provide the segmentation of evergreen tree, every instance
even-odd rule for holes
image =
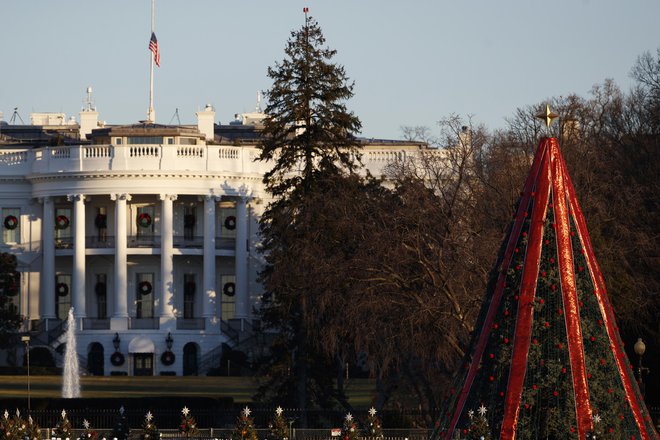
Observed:
[[[16,270],[17,262],[15,255],[6,253],[0,254],[0,348],[6,348],[15,342],[15,334],[23,319],[14,300],[19,295],[19,274]]]
[[[237,419],[235,427],[231,437],[234,440],[257,440],[256,430],[254,426],[254,422],[252,417],[250,417],[251,412],[249,408],[245,407],[241,412],[240,416]]]
[[[28,431],[28,427],[26,421],[21,418],[19,410],[17,409],[14,417],[9,418],[9,413],[5,410],[2,420],[0,422],[0,438],[4,440],[23,440]]]
[[[97,431],[91,427],[89,421],[85,419],[83,422],[83,431],[80,436],[80,440],[98,440],[99,435]]]
[[[290,263],[295,254],[292,244],[305,228],[305,200],[320,180],[355,170],[358,153],[358,144],[353,134],[361,128],[360,120],[347,109],[345,102],[353,95],[353,84],[349,82],[343,67],[332,62],[337,51],[325,47],[325,39],[318,23],[308,16],[303,27],[292,32],[285,49],[285,59],[268,70],[268,75],[274,82],[266,94],[268,102],[262,135],[259,160],[273,161],[274,165],[264,176],[265,186],[274,199],[266,209],[260,223],[263,249],[268,264],[260,276],[266,290],[262,313],[263,329],[275,329],[278,335],[264,373],[273,379],[259,391],[263,400],[278,400],[302,408],[330,406],[329,397],[335,394],[332,382],[332,368],[327,368],[310,328],[309,308],[306,303],[313,301],[313,281],[300,269],[295,273]],[[298,423],[304,427],[307,423],[304,415]]]
[[[342,428],[342,440],[358,440],[359,432],[356,425],[356,421],[354,420],[352,415],[349,413],[345,416]]]
[[[288,440],[289,434],[288,427],[283,415],[283,409],[278,406],[275,412],[275,418],[270,422],[269,427],[269,435],[272,440]]]
[[[153,421],[153,416],[150,411],[145,415],[145,419],[142,425],[142,431],[140,437],[141,440],[156,440],[160,438],[160,434],[157,427]]]
[[[181,412],[182,412],[181,420],[179,428],[179,432],[187,438],[193,437],[197,435],[198,433],[197,423],[194,417],[190,415],[190,411],[185,405]]]
[[[127,419],[125,415],[125,411],[122,405],[119,410],[119,416],[113,430],[112,437],[119,440],[123,440],[127,439],[130,430]]]
[[[366,425],[365,430],[365,436],[368,437],[383,438],[382,424],[379,418],[376,414],[377,413],[376,409],[372,407],[369,411]]]
[[[73,437],[72,425],[68,418],[65,410],[62,410],[61,417],[56,426],[53,432],[54,433],[54,437],[64,439],[72,439]],[[118,439],[121,437],[117,437]]]
[[[40,426],[33,420],[31,416],[29,416],[28,419],[27,431],[25,435],[27,437],[31,440],[43,440],[43,435]]]

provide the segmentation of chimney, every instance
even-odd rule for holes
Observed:
[[[96,110],[92,97],[92,88],[87,86],[86,93],[87,95],[85,101],[84,100],[85,105],[79,114],[80,120],[80,128],[79,135],[82,140],[87,140],[87,135],[91,134],[92,130],[98,128],[98,113]]]
[[[214,122],[215,112],[211,104],[207,104],[204,110],[196,113],[198,120],[198,129],[201,133],[205,135],[207,141],[214,139]]]

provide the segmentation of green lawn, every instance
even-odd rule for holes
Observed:
[[[91,398],[172,396],[207,397],[231,397],[236,402],[250,403],[258,385],[254,378],[244,377],[208,377],[204,376],[168,377],[157,376],[149,377],[114,376],[109,377],[85,376],[81,378],[82,397]],[[31,398],[52,398],[61,397],[62,376],[30,376]],[[351,404],[357,407],[369,407],[375,391],[374,381],[363,379],[353,379],[348,382],[347,390]],[[27,376],[0,376],[0,398],[25,398],[27,394]]]

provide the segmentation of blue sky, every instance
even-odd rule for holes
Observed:
[[[355,83],[355,96],[348,105],[362,120],[364,137],[399,138],[401,125],[425,125],[435,129],[438,120],[450,114],[470,115],[491,129],[501,128],[517,108],[573,92],[586,97],[592,86],[611,77],[625,91],[633,84],[628,74],[637,57],[646,50],[654,53],[660,45],[660,2],[656,0],[558,0],[554,2],[499,0],[452,1],[340,0],[290,0],[241,2],[220,0],[156,0],[156,32],[161,50],[161,67],[155,75],[155,103],[157,123],[169,123],[177,107],[183,124],[195,122],[194,112],[210,102],[217,110],[216,120],[226,123],[237,113],[254,109],[256,91],[268,89],[267,67],[282,59],[284,46],[291,30],[302,26],[304,5],[321,25],[329,46],[339,51],[336,59]],[[2,57],[0,64],[0,110],[8,121],[15,106],[26,122],[32,111],[62,112],[78,116],[87,86],[92,86],[100,118],[112,124],[132,123],[145,118],[148,105],[150,0],[3,0],[0,4],[0,34]]]

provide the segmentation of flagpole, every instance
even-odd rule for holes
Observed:
[[[150,86],[149,105],[147,121],[151,123],[155,123],[155,113],[153,104],[154,84],[154,56],[150,51],[149,55],[150,57]],[[153,35],[154,31],[154,18],[155,0],[152,0],[151,5],[151,31],[150,35]]]

